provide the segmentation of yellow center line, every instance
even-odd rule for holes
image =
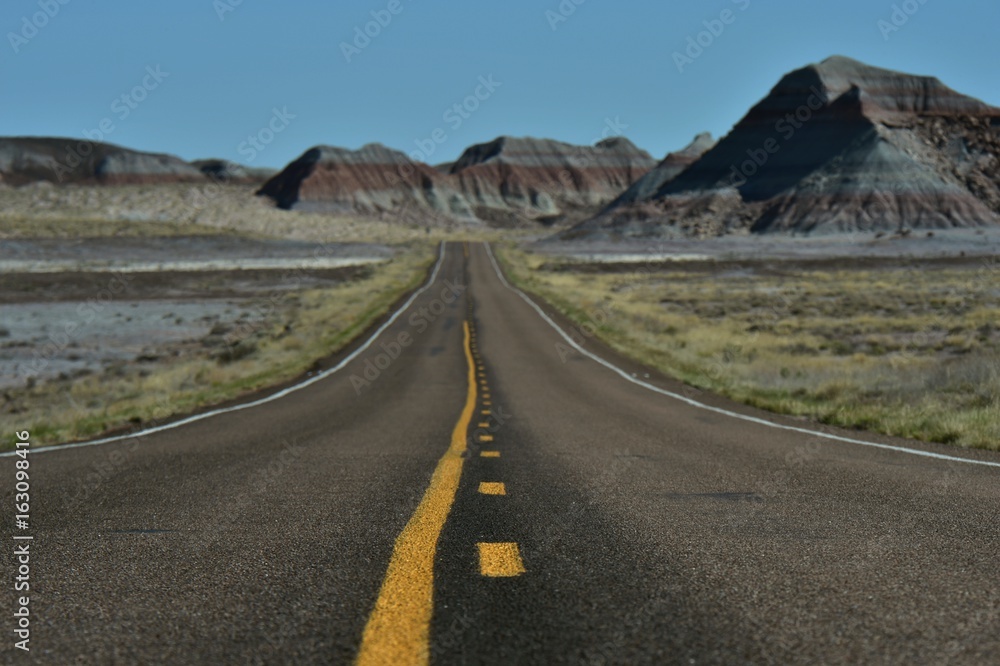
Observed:
[[[526,573],[517,543],[478,543],[481,575],[489,577],[515,577]]]
[[[429,662],[430,626],[433,610],[433,568],[438,540],[455,499],[463,467],[467,433],[476,405],[476,385],[470,343],[470,326],[464,322],[464,347],[468,368],[468,383],[466,403],[453,431],[450,446],[436,466],[429,486],[415,512],[396,540],[387,572],[373,610],[366,625],[356,663],[362,666],[389,664],[400,665],[421,665]]]

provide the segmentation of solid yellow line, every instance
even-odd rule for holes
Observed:
[[[464,322],[464,348],[469,370],[466,403],[452,434],[450,446],[436,466],[429,486],[415,512],[396,540],[390,562],[377,600],[366,625],[356,663],[362,666],[390,664],[407,665],[421,665],[429,662],[430,626],[433,609],[433,568],[438,540],[455,499],[463,467],[467,433],[476,404],[476,385],[470,347],[470,329]]]
[[[500,458],[500,451],[489,451],[485,450],[480,452],[480,456],[486,458]]]
[[[518,543],[478,543],[480,566],[480,571],[483,576],[494,577],[512,577],[520,575],[526,572],[519,552]]]

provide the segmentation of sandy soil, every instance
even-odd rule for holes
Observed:
[[[81,238],[76,240],[54,239],[32,239],[0,240],[0,273],[92,271],[138,272],[301,268],[318,269],[367,264],[388,259],[392,254],[390,247],[374,244],[314,243],[298,241],[249,239],[233,236],[178,236],[154,238],[124,237]]]
[[[330,286],[366,272],[362,266],[334,269],[299,271],[290,276],[288,271],[161,272],[136,274],[96,272],[80,273],[0,274],[0,388],[20,387],[48,379],[72,377],[137,364],[150,364],[166,358],[205,353],[225,344],[227,334],[253,325],[291,303],[297,290]]]
[[[133,300],[91,305],[83,302],[5,304],[3,308],[3,338],[0,342],[0,388],[18,387],[52,378],[76,377],[134,361],[147,363],[162,357],[182,354],[185,343],[195,344],[210,333],[215,325],[233,325],[240,317],[250,317],[252,309],[250,302],[216,299],[206,299],[198,301]]]
[[[252,240],[228,236],[192,236],[164,238],[93,238],[74,240],[0,240],[0,388],[21,387],[54,378],[70,378],[117,368],[133,370],[166,358],[206,352],[225,343],[225,334],[269,315],[288,302],[296,290],[323,287],[354,278],[368,270],[364,267],[390,258],[393,250],[381,245],[325,244],[277,240]]]
[[[872,234],[847,234],[823,236],[734,235],[702,240],[592,242],[580,241],[564,242],[547,239],[531,245],[530,250],[557,257],[585,261],[612,263],[635,263],[681,261],[805,260],[901,258],[992,257],[1000,253],[1000,230],[956,230],[935,232],[931,235],[887,236],[877,237]]]

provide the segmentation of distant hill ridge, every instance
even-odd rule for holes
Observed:
[[[203,183],[206,179],[252,183],[261,183],[273,174],[275,170],[246,168],[234,163],[216,159],[201,160],[190,163],[172,155],[138,151],[111,144],[80,139],[49,137],[0,137],[0,181],[8,185],[19,186],[37,182],[50,182],[57,185],[118,185],[184,183]]]
[[[952,90],[935,78],[881,69],[838,55],[786,74],[719,142],[702,133],[688,146],[657,161],[624,137],[613,136],[588,147],[547,139],[504,136],[467,148],[455,162],[434,167],[376,143],[354,150],[330,146],[314,146],[280,171],[247,169],[218,158],[189,163],[177,157],[75,139],[24,137],[0,138],[0,184],[17,186],[38,182],[96,185],[228,182],[261,185],[256,192],[286,209],[381,215],[411,221],[437,218],[450,224],[484,222],[499,226],[537,222],[575,225],[560,235],[563,239],[627,237],[651,238],[700,237],[731,233],[843,233],[972,228],[1000,224],[1000,109]]]
[[[13,137],[0,139],[0,183],[16,186],[45,181],[60,185],[113,185],[224,182],[260,185],[258,194],[269,197],[281,208],[347,214],[408,214],[406,219],[438,216],[452,222],[487,222],[508,224],[575,216],[579,221],[609,203],[635,180],[656,165],[652,157],[622,137],[610,137],[593,146],[579,146],[547,139],[505,137],[469,147],[457,161],[442,169],[414,161],[404,153],[373,142],[356,150],[330,146],[315,146],[281,170],[251,169],[218,158],[188,162],[171,155],[142,152],[110,144],[66,138]]]
[[[305,210],[384,212],[399,208],[421,210],[458,219],[508,223],[576,215],[581,218],[608,203],[656,164],[652,157],[622,137],[612,137],[592,146],[579,146],[548,139],[503,137],[467,148],[459,159],[440,170],[412,160],[403,153],[373,143],[354,151],[322,145],[309,150],[264,185],[259,193],[275,200],[281,207]]]
[[[0,138],[0,177],[5,184],[17,186],[39,181],[47,181],[57,184],[135,184],[177,182],[198,182],[204,180],[204,174],[196,167],[172,155],[139,152],[111,144],[66,138],[28,137]]]

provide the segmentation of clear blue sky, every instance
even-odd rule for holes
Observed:
[[[657,157],[686,144],[699,130],[722,135],[788,71],[837,53],[878,65],[938,77],[957,90],[1000,106],[1000,4],[992,0],[908,0],[913,14],[897,30],[884,35],[878,21],[892,21],[894,0],[674,0],[562,0],[576,11],[560,22],[560,0],[451,1],[429,0],[284,1],[238,0],[3,0],[0,17],[4,35],[0,70],[6,101],[0,135],[81,136],[105,123],[107,141],[139,149],[175,153],[184,158],[221,157],[257,166],[282,166],[316,143],[355,147],[375,141],[409,152],[429,146],[433,131],[439,130],[430,163],[454,159],[465,146],[504,134],[541,136],[588,144],[601,137],[608,119],[627,126],[624,133]],[[679,72],[673,56],[727,8],[730,22],[700,55]],[[371,20],[373,11],[392,19],[366,47],[345,57],[342,46]],[[501,84],[470,114],[444,113],[476,91],[480,76]],[[243,142],[272,124],[281,130],[260,151]],[[296,116],[272,121],[275,108]],[[163,74],[158,81],[146,72],[158,66]]]

